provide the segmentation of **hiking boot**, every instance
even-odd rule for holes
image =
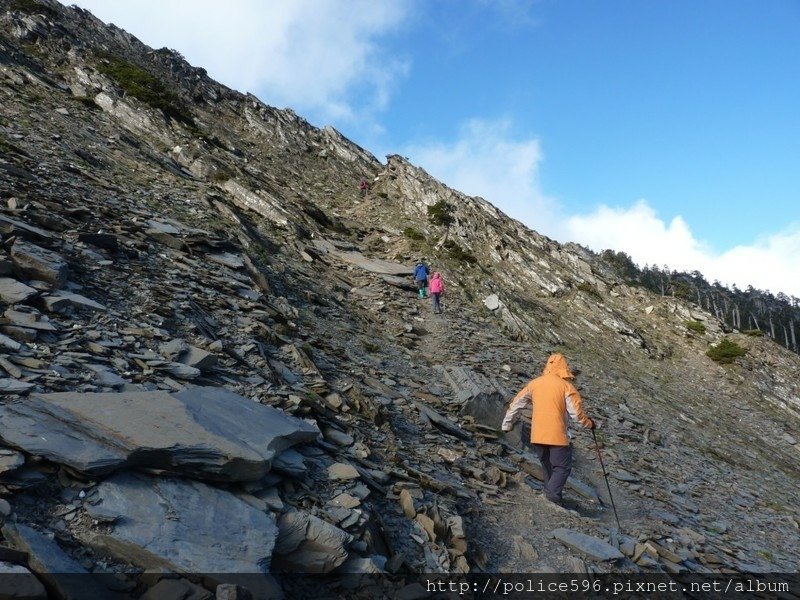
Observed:
[[[562,508],[564,507],[563,500],[561,499],[555,499],[550,497],[545,494],[542,495],[551,503],[557,506]]]

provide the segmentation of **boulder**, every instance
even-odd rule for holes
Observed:
[[[62,550],[55,541],[34,529],[22,524],[6,523],[2,528],[3,536],[14,549],[27,553],[28,557],[28,567],[54,592],[54,596],[62,600],[81,600],[87,598],[94,600],[112,600],[121,598],[100,583],[97,577],[91,574]]]
[[[585,534],[564,528],[559,528],[551,531],[551,536],[560,541],[567,546],[571,548],[579,551],[591,558],[601,561],[611,561],[624,558],[624,556],[617,548],[598,538]]]
[[[477,423],[498,429],[500,429],[505,411],[507,401],[512,397],[510,392],[488,378],[467,367],[449,365],[437,367],[446,382],[450,385],[455,401],[461,405],[461,413],[473,416]]]
[[[55,288],[60,288],[66,282],[69,270],[67,264],[61,256],[51,251],[18,239],[14,243],[11,249],[11,255],[16,271],[24,278],[41,280],[49,283]]]
[[[350,534],[310,514],[300,511],[293,511],[282,515],[278,522],[279,534],[274,554],[273,572],[327,573],[339,567],[349,557],[346,547],[353,539]]]
[[[202,372],[210,371],[212,369],[216,366],[218,360],[217,356],[202,349],[193,346],[189,346],[187,351],[179,358],[179,362],[189,367],[197,369]]]
[[[85,543],[145,569],[163,569],[183,573],[223,574],[228,573],[267,573],[279,530],[271,515],[255,508],[228,492],[194,480],[161,477],[157,478],[125,472],[117,474],[100,484],[85,508],[89,516],[110,524],[107,530],[81,534]]]
[[[70,467],[91,476],[103,476],[124,467],[145,467],[161,469],[194,477],[222,481],[256,481],[268,472],[276,455],[294,444],[314,441],[319,432],[313,425],[285,414],[280,410],[256,403],[223,388],[190,387],[172,394],[163,391],[111,393],[59,393],[35,395],[23,401],[17,400],[0,406],[0,438],[7,445]]]
[[[483,303],[486,308],[491,311],[494,311],[498,309],[503,305],[499,298],[496,294],[492,294],[483,299]]]
[[[37,290],[20,282],[15,279],[7,277],[0,277],[0,301],[9,304],[15,304],[20,303],[39,293]]]

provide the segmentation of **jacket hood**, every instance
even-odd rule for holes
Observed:
[[[434,278],[440,278],[441,276],[439,272],[434,272],[432,276]]]
[[[574,379],[574,376],[568,365],[566,358],[561,353],[553,353],[548,359],[543,371],[543,375],[555,375],[563,379]]]

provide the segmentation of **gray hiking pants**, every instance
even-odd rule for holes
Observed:
[[[562,492],[572,468],[572,446],[558,446],[538,444],[533,444],[534,449],[541,463],[543,469],[544,485],[545,494],[548,500],[560,504],[562,500]]]

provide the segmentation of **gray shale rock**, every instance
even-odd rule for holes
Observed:
[[[298,510],[282,515],[278,522],[280,532],[274,554],[275,558],[274,571],[309,573],[328,573],[342,564],[349,557],[346,547],[353,539],[350,534],[310,514]]]
[[[259,404],[222,388],[193,387],[170,395],[164,391],[90,394],[69,392],[37,395],[0,406],[0,436],[5,444],[68,466],[87,475],[102,476],[124,467],[142,467],[157,468],[194,477],[222,481],[248,481],[260,479],[267,473],[276,454],[295,444],[314,441],[319,433],[314,426],[274,408]]]
[[[38,279],[52,284],[54,288],[60,288],[66,282],[69,270],[67,264],[61,256],[51,251],[17,239],[11,249],[11,256],[17,270],[21,275],[30,279]]]
[[[0,600],[47,600],[47,595],[44,586],[29,570],[22,566],[0,561]]]
[[[69,292],[63,290],[59,290],[52,294],[44,297],[45,307],[50,311],[59,313],[64,312],[70,309],[86,310],[92,312],[103,312],[108,311],[106,307],[92,300],[81,295]]]
[[[624,555],[616,548],[600,539],[578,532],[563,528],[558,528],[551,532],[552,537],[557,539],[567,546],[571,548],[579,551],[591,558],[602,561],[611,561],[624,558]]]
[[[500,429],[505,411],[505,404],[512,394],[492,380],[467,367],[449,365],[436,368],[444,375],[445,381],[451,386],[455,400],[462,405],[461,413],[473,416],[477,423],[498,429]]]
[[[54,540],[26,525],[6,523],[2,529],[3,536],[13,548],[28,554],[28,566],[50,589],[55,591],[57,598],[64,600],[83,600],[87,598],[94,600],[109,600],[120,598],[104,586],[78,563],[67,555]]]
[[[230,493],[197,481],[173,478],[152,478],[141,474],[121,473],[103,482],[97,489],[97,505],[87,504],[86,509],[90,516],[106,522],[112,519],[109,532],[85,533],[85,542],[143,568],[152,569],[164,568],[183,573],[267,573],[279,530],[272,516],[251,506]]]
[[[15,279],[7,277],[0,277],[0,300],[7,304],[14,304],[23,302],[39,293],[37,290]]]

